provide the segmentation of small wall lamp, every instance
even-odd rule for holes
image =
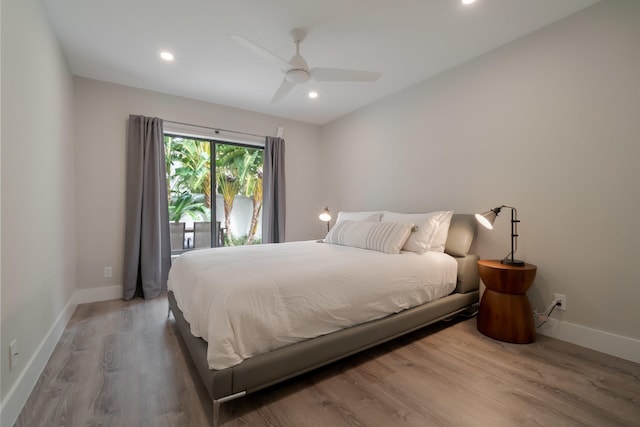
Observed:
[[[520,222],[517,218],[517,209],[510,206],[503,205],[485,212],[475,214],[475,217],[480,224],[489,229],[493,229],[493,225],[502,208],[507,208],[511,209],[511,252],[505,258],[501,260],[502,264],[518,266],[524,266],[526,262],[513,258],[517,249],[517,239],[518,235],[517,228],[517,224]]]
[[[328,232],[330,228],[330,224],[331,216],[328,207],[325,207],[325,208],[321,213],[319,216],[319,219],[327,223],[327,230]]]

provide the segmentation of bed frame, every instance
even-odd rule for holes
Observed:
[[[235,366],[220,370],[209,370],[207,359],[207,344],[203,339],[194,337],[191,333],[189,324],[178,307],[173,293],[169,292],[169,309],[174,315],[177,326],[203,383],[213,401],[213,426],[217,427],[220,404],[232,400],[341,359],[431,324],[473,308],[479,301],[479,280],[477,268],[477,255],[467,254],[476,232],[476,221],[473,215],[453,214],[445,250],[458,261],[457,287],[449,296],[392,315],[288,346],[247,359]]]

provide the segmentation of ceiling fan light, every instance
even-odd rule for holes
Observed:
[[[318,97],[318,92],[314,91],[310,91],[308,94],[308,97],[312,99],[314,99]]]
[[[310,77],[310,73],[303,69],[293,69],[286,72],[286,79],[291,83],[295,84],[299,84],[304,83],[308,81]]]

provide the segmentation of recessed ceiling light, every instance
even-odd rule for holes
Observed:
[[[466,5],[469,5],[475,2],[477,0],[462,0],[462,3]]]
[[[161,58],[166,61],[173,61],[174,59],[174,55],[171,53],[167,51],[162,51],[160,54]]]
[[[310,91],[308,94],[309,98],[314,99],[318,97],[318,93],[315,91]]]

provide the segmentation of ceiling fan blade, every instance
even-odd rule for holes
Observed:
[[[326,68],[312,68],[310,71],[312,77],[317,81],[358,81],[367,82],[376,81],[383,73],[353,70],[349,70]]]
[[[283,99],[293,88],[295,84],[289,82],[285,77],[283,80],[281,85],[274,95],[271,101],[272,105],[277,103]]]
[[[259,55],[277,64],[285,70],[291,67],[288,61],[281,58],[259,45],[253,42],[238,34],[229,34],[229,37],[241,45]]]

